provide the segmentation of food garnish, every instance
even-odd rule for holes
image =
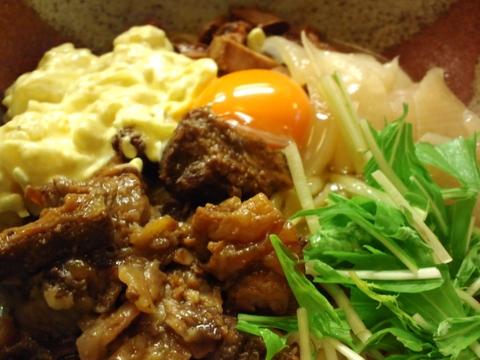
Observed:
[[[348,359],[369,358],[405,358],[473,358],[480,356],[479,302],[475,299],[480,275],[479,261],[480,238],[474,224],[473,210],[478,198],[480,179],[475,136],[464,138],[460,137],[443,144],[414,143],[412,125],[407,122],[409,108],[405,107],[403,116],[387,125],[378,132],[363,121],[353,135],[365,139],[366,147],[363,175],[365,183],[360,192],[347,193],[347,197],[332,192],[324,208],[302,210],[292,218],[305,217],[319,221],[319,229],[311,232],[301,260],[293,258],[273,234],[271,240],[290,286],[299,304],[307,313],[309,331],[304,331],[305,340],[315,347],[301,359],[315,358],[319,350],[333,345],[328,341],[333,338],[354,349],[356,353],[346,352],[340,342],[333,346]],[[290,318],[288,327],[284,326],[285,318],[245,316],[239,315],[241,329],[259,334],[269,346],[275,346],[271,333],[261,333],[260,329],[279,329],[283,331],[281,338],[297,333],[302,325],[301,319]],[[332,88],[326,88],[328,105],[334,112],[356,117],[339,75],[333,75],[331,79],[325,79],[324,84],[332,83]],[[459,186],[445,189],[435,182],[427,166],[432,166],[446,172],[457,180]],[[340,314],[333,312],[324,293],[331,296]],[[296,182],[296,193],[305,192]],[[341,332],[341,324],[348,329]],[[298,271],[301,264],[305,272]],[[323,292],[313,285],[319,284]],[[257,327],[250,329],[248,324]]]

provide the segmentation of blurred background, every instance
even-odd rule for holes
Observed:
[[[34,68],[45,51],[51,47],[66,41],[74,42],[77,46],[88,47],[98,53],[108,50],[115,35],[135,24],[153,23],[172,33],[184,32],[196,33],[210,20],[227,13],[231,6],[255,6],[275,13],[297,26],[309,26],[315,28],[323,39],[347,42],[369,49],[388,58],[400,56],[400,63],[412,78],[419,81],[430,67],[439,66],[446,70],[445,76],[449,86],[465,104],[469,104],[475,111],[480,112],[478,59],[480,54],[480,0],[474,0],[309,0],[278,1],[220,0],[118,0],[114,1],[94,0],[0,0],[0,92],[4,91],[20,74]]]

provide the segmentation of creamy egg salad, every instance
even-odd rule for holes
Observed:
[[[163,31],[153,26],[142,26],[133,28],[114,39],[114,51],[98,57],[86,49],[75,49],[72,44],[61,45],[46,53],[35,71],[21,76],[7,91],[3,102],[8,108],[7,116],[12,120],[0,127],[0,213],[15,212],[21,215],[26,214],[22,193],[26,185],[42,185],[59,176],[64,176],[77,180],[87,179],[113,158],[112,138],[123,128],[132,128],[142,135],[146,146],[145,153],[151,161],[158,161],[165,143],[175,128],[177,123],[188,110],[192,100],[217,74],[217,66],[212,59],[193,60],[174,52],[171,44]],[[132,158],[136,156],[135,148],[124,146],[126,157]]]

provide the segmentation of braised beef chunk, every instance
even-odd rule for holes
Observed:
[[[234,278],[243,273],[252,271],[256,268],[266,268],[283,274],[269,239],[269,235],[273,233],[279,235],[283,241],[293,252],[298,253],[300,248],[295,231],[286,224],[281,214],[268,199],[265,195],[259,194],[244,202],[237,198],[231,198],[218,205],[208,204],[204,207],[198,208],[191,220],[193,240],[190,245],[198,252],[207,253],[208,259],[207,267],[209,272],[222,281]]]
[[[188,245],[192,247],[206,263],[206,269],[219,280],[234,284],[233,286],[226,286],[227,297],[232,308],[239,311],[263,310],[277,314],[284,314],[296,305],[283,274],[269,239],[269,234],[274,233],[278,234],[287,247],[296,254],[301,250],[295,231],[285,223],[280,213],[262,193],[242,203],[239,198],[232,198],[218,205],[209,204],[197,210],[192,218],[192,240]]]
[[[253,194],[262,186],[273,188],[279,184],[262,174],[257,179],[245,169],[249,166],[266,167],[262,162],[271,162],[284,183],[290,183],[289,173],[280,171],[285,165],[282,155],[254,139],[245,138],[207,114],[207,119],[199,124],[194,121],[193,130],[182,130],[185,137],[197,135],[195,127],[200,126],[201,133],[211,132],[221,144],[213,144],[213,137],[199,140],[200,146],[191,145],[181,136],[182,143],[171,144],[170,160],[180,163],[182,171],[193,173],[195,154],[201,154],[199,162],[212,172],[207,179],[222,176],[233,181],[222,190],[225,197],[232,192],[255,195],[244,201],[235,196],[217,205],[211,204],[198,208],[190,219],[184,222],[153,212],[140,174],[126,166],[115,166],[87,181],[80,182],[58,179],[48,186],[28,189],[27,199],[43,209],[38,221],[0,233],[0,275],[5,278],[0,284],[0,359],[32,359],[130,360],[152,358],[179,360],[201,359],[224,360],[259,360],[265,358],[265,346],[260,338],[239,332],[236,328],[236,314],[241,311],[267,314],[294,314],[296,303],[283,275],[269,239],[269,234],[276,233],[293,253],[300,253],[300,245],[296,233],[264,194]],[[225,164],[220,166],[221,172],[217,172],[215,159],[220,157],[233,163],[230,168]],[[187,153],[183,155],[176,146],[186,147]],[[266,151],[265,157],[257,156],[254,151]],[[285,350],[282,354],[287,360],[290,353]],[[254,188],[247,186],[248,181],[254,181]],[[217,147],[212,153],[209,146]]]
[[[46,207],[38,220],[23,226],[6,230],[0,233],[0,278],[19,272],[33,273],[55,261],[80,254],[90,253],[95,249],[110,245],[114,239],[117,244],[124,242],[131,231],[130,226],[146,223],[150,215],[149,202],[138,174],[126,167],[115,167],[110,171],[83,183],[76,183],[66,179],[55,179],[52,184],[43,187],[27,189],[27,199],[41,207]]]
[[[33,273],[56,261],[75,255],[88,253],[96,249],[110,245],[113,239],[113,225],[103,199],[91,195],[73,194],[65,197],[65,202],[63,206],[44,210],[38,220],[23,226],[9,229],[0,233],[0,278],[23,273]]]
[[[54,179],[52,183],[48,185],[35,188],[29,187],[26,191],[26,198],[33,203],[41,207],[50,207],[59,206],[65,201],[65,197],[69,194],[90,194],[93,198],[103,199],[107,214],[111,217],[115,230],[115,239],[117,243],[124,243],[126,238],[131,231],[131,226],[141,225],[145,224],[148,220],[150,216],[150,206],[149,201],[145,193],[145,187],[137,171],[131,167],[127,166],[116,166],[96,177],[84,182],[75,182],[65,178],[60,178]]]
[[[100,266],[93,262],[89,262],[83,259],[70,259],[65,262],[52,268],[44,273],[42,280],[41,289],[43,293],[43,297],[50,308],[57,310],[67,310],[71,309],[83,313],[90,312],[101,314],[110,311],[114,306],[123,288],[116,272],[111,266]]]
[[[250,313],[261,312],[271,312],[277,314],[285,314],[290,310],[295,308],[295,302],[292,296],[288,285],[283,276],[273,271],[261,270],[243,276],[228,289],[227,298],[227,303],[231,309]]]
[[[161,161],[160,178],[167,188],[179,199],[196,204],[217,203],[231,196],[237,196],[243,198],[248,198],[260,192],[270,195],[280,190],[288,188],[292,185],[286,162],[281,152],[271,149],[262,141],[241,133],[226,123],[219,120],[205,108],[191,111],[179,124],[172,138],[164,151],[163,157]]]

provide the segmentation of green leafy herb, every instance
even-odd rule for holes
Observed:
[[[462,262],[468,251],[472,233],[472,229],[474,220],[472,215],[477,199],[476,195],[467,199],[459,200],[448,207],[448,211],[451,225],[448,240],[450,251],[454,259],[451,269],[451,274],[456,274]]]
[[[434,339],[441,353],[446,356],[459,356],[462,351],[466,349],[480,338],[480,315],[475,316],[454,318],[448,318],[440,323],[434,335]]]
[[[368,328],[374,331],[380,327],[391,326],[396,320],[395,315],[386,307],[366,295],[361,291],[355,287],[350,288],[350,298],[353,307]]]
[[[435,223],[436,227],[441,234],[447,234],[447,220],[446,211],[440,188],[435,184],[430,175],[417,156],[415,152],[415,146],[413,140],[412,129],[412,125],[406,122],[406,118],[408,114],[408,108],[404,105],[404,113],[399,119],[388,124],[382,131],[378,132],[371,128],[367,129],[372,133],[381,154],[374,154],[366,166],[364,171],[364,175],[368,183],[379,188],[379,185],[372,176],[375,171],[380,170],[385,173],[392,183],[396,186],[400,193],[410,201],[411,205],[422,208],[430,214]],[[379,159],[380,155],[387,163],[382,165],[382,160]]]
[[[409,269],[415,271],[421,266],[426,266],[434,264],[431,255],[431,249],[426,246],[415,231],[408,226],[405,216],[397,209],[388,205],[372,200],[360,197],[356,197],[348,199],[336,194],[332,194],[330,198],[333,203],[331,206],[319,209],[302,211],[295,216],[309,216],[316,215],[328,229],[336,229],[340,232],[343,232],[342,228],[348,225],[348,221],[352,222],[371,237],[362,237],[356,241],[363,239],[363,244],[372,245],[375,239],[383,249],[387,250],[393,255]],[[314,241],[311,247],[315,247]]]
[[[270,239],[281,265],[289,285],[299,305],[307,310],[309,314],[312,332],[320,338],[326,336],[332,337],[340,340],[348,344],[352,343],[348,324],[338,314],[329,302],[301,272],[297,268],[296,262],[277,236],[272,235]]]
[[[464,188],[471,189],[478,193],[480,190],[480,172],[478,166],[478,161],[476,151],[476,136],[472,136],[467,139],[460,137],[446,143],[438,145],[434,145],[427,143],[420,143],[416,145],[416,153],[418,157],[423,163],[431,165],[443,171],[449,175],[454,177]]]
[[[460,137],[446,143],[438,145],[434,145],[427,143],[419,143],[416,147],[416,154],[423,163],[433,166],[443,171],[457,180],[461,187],[460,189],[446,189],[451,193],[457,194],[456,196],[458,201],[449,207],[450,224],[452,224],[448,238],[448,242],[453,256],[455,260],[452,270],[453,275],[458,270],[461,261],[466,254],[470,239],[472,222],[472,214],[480,188],[480,174],[476,150],[476,136],[472,136],[467,139]]]
[[[421,352],[424,348],[424,341],[412,333],[404,330],[397,327],[388,327],[390,328],[385,328],[374,333],[364,345],[363,343],[363,349],[358,349],[361,351],[367,349],[371,347],[383,350],[387,350],[390,344],[385,344],[385,337],[393,336],[398,342],[402,344],[404,348],[411,350],[415,352]]]
[[[289,333],[297,331],[298,329],[297,319],[296,316],[265,316],[245,314],[238,314],[238,320],[243,323],[248,323],[255,326],[265,328],[272,328],[284,331],[284,332]]]
[[[458,317],[462,317],[466,315],[462,303],[457,295],[452,282],[449,277],[448,272],[443,271],[444,282],[441,287],[433,290],[412,294],[400,294],[398,300],[402,308],[407,309],[410,314],[419,314],[426,322],[432,326],[437,326],[439,323],[448,318]]]
[[[461,263],[459,270],[454,281],[454,285],[460,288],[466,288],[472,284],[475,280],[480,278],[480,239],[476,238],[472,243],[468,252]]]
[[[364,182],[351,176],[332,176],[345,186],[347,197],[332,193],[325,207],[317,209],[306,207],[292,218],[306,217],[313,226],[303,253],[303,260],[294,259],[276,235],[271,236],[271,241],[289,285],[302,310],[303,356],[311,358],[306,344],[307,338],[331,346],[351,360],[359,358],[339,340],[371,358],[393,360],[450,358],[456,360],[480,359],[480,304],[476,298],[480,289],[480,230],[474,228],[473,212],[480,192],[480,172],[477,159],[476,137],[459,138],[440,145],[414,144],[412,125],[407,122],[408,107],[399,119],[377,131],[358,116],[338,74],[320,79],[317,90],[324,95],[330,109],[338,120],[341,131],[353,156],[357,173],[363,163]],[[271,354],[284,346],[285,335],[298,331],[298,317],[261,317],[240,315],[239,328],[263,337]],[[442,188],[429,171],[431,167],[444,171],[457,181],[458,187]],[[319,291],[322,287],[336,304],[339,310]],[[311,55],[314,49],[309,45],[307,52]],[[261,329],[272,332],[262,334]],[[306,275],[300,270],[304,265]]]

